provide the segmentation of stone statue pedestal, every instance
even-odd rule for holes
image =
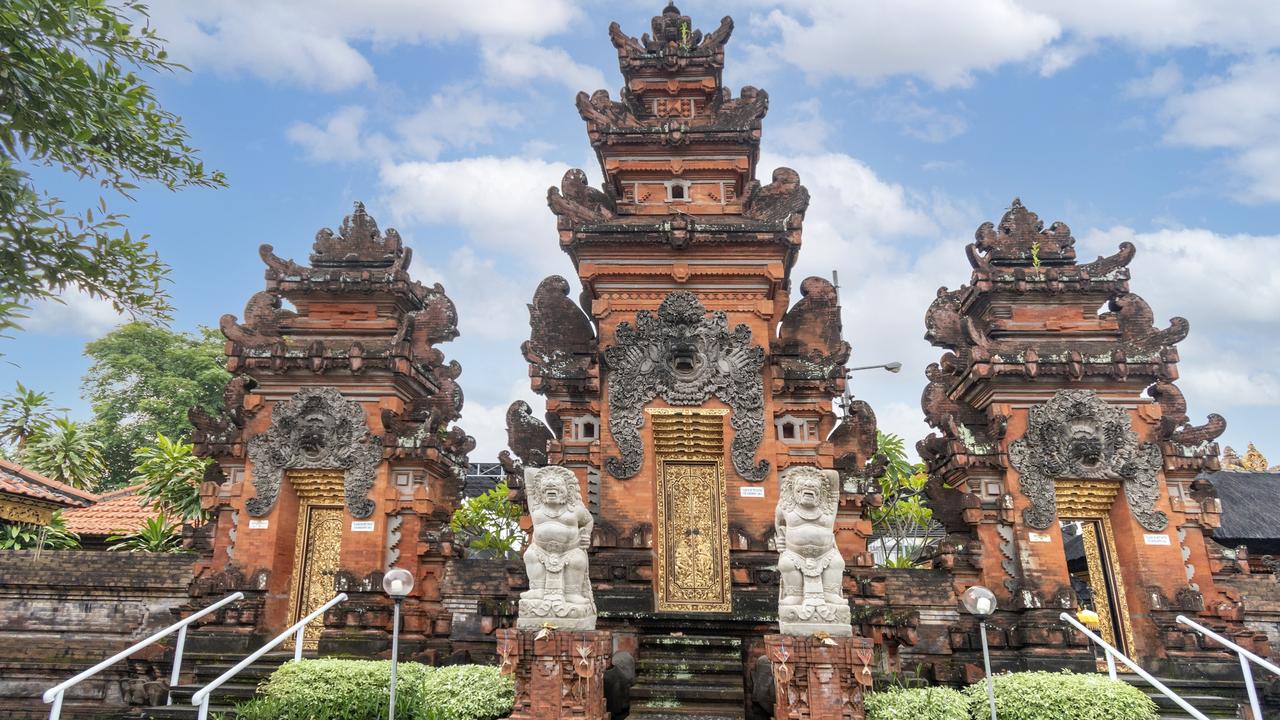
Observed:
[[[873,645],[869,639],[858,637],[829,637],[824,639],[814,636],[766,635],[765,640],[765,654],[771,664],[776,690],[775,720],[864,720],[863,694],[872,686]]]
[[[604,693],[604,676],[610,665],[613,652],[612,632],[605,631],[533,630],[508,628],[497,631],[497,649],[503,673],[513,675],[515,679],[515,703],[510,717],[514,720],[603,720],[609,717]]]
[[[593,601],[576,604],[568,602],[561,596],[542,599],[520,599],[518,606],[517,629],[538,631],[547,623],[562,631],[595,631],[597,612]]]

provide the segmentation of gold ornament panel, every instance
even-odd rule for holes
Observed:
[[[718,459],[676,459],[659,457],[658,461],[656,558],[657,608],[658,612],[691,612],[724,613],[732,610],[728,533],[728,522],[722,461]]]
[[[298,521],[290,595],[290,623],[296,622],[330,600],[334,594],[334,577],[341,568],[341,542],[346,515],[343,497],[343,471],[294,471],[289,473],[289,481],[299,499]],[[303,647],[308,650],[317,649],[324,624],[322,616],[309,623],[303,631]],[[293,642],[292,635],[285,645],[291,649]]]

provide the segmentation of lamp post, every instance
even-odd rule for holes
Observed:
[[[877,369],[883,369],[893,373],[898,373],[902,367],[902,362],[893,361],[888,363],[873,365],[855,367],[846,369],[846,376],[850,373],[855,371]]]
[[[395,720],[396,688],[398,657],[398,640],[401,604],[406,596],[412,591],[414,584],[414,576],[408,571],[401,568],[393,568],[384,575],[383,584],[384,591],[394,600],[393,631],[393,636],[390,671],[390,688],[388,720]]]
[[[997,607],[996,596],[988,589],[981,586],[972,586],[961,596],[962,603],[967,611],[979,619],[981,642],[984,660],[987,692],[992,720],[997,720],[996,705],[986,630],[986,621],[995,611]]]

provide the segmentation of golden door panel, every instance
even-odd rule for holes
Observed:
[[[730,591],[731,581],[729,561],[728,526],[723,470],[720,460],[681,460],[658,458],[656,564],[657,610],[661,612],[730,612],[732,608]]]
[[[1122,571],[1116,561],[1109,520],[1104,518],[1061,519],[1072,588],[1079,600],[1082,608],[1094,611],[1098,616],[1098,633],[1103,639],[1127,654],[1134,652],[1133,638],[1123,584]]]
[[[289,476],[290,484],[299,498],[298,523],[290,589],[290,624],[295,623],[331,599],[334,594],[334,577],[341,568],[341,542],[346,516],[342,498],[344,474],[340,471],[290,471]],[[307,624],[303,634],[303,647],[311,651],[317,648],[324,625],[322,616]],[[285,646],[293,648],[292,635]]]

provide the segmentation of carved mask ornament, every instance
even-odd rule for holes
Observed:
[[[347,508],[355,518],[368,518],[374,511],[374,502],[368,498],[382,457],[381,442],[369,431],[364,410],[358,403],[346,400],[336,388],[330,387],[303,388],[289,400],[275,405],[272,414],[272,424],[266,432],[249,439],[247,454],[252,463],[252,475],[257,495],[246,503],[251,516],[267,515],[276,503],[285,471],[289,469],[339,469],[345,471],[344,490]]]
[[[749,481],[762,482],[769,474],[770,464],[766,459],[755,464],[755,456],[764,433],[763,376],[764,348],[751,344],[751,329],[744,323],[729,331],[726,314],[720,310],[709,314],[694,294],[682,291],[669,294],[655,314],[645,311],[637,313],[635,325],[624,321],[616,328],[616,344],[604,350],[609,372],[608,381],[610,412],[609,427],[622,455],[606,459],[606,469],[620,480],[635,476],[641,468],[644,452],[641,432],[644,422],[643,408],[647,402],[658,396],[675,406],[698,406],[714,395],[732,407],[731,425],[736,431],[731,450],[734,467],[740,476]]]
[[[1057,515],[1055,485],[1056,479],[1114,480],[1122,483],[1130,509],[1142,527],[1153,532],[1163,531],[1169,522],[1166,514],[1155,509],[1159,494],[1158,473],[1162,465],[1162,453],[1154,443],[1139,444],[1127,412],[1107,404],[1091,390],[1062,390],[1044,405],[1031,408],[1028,429],[1024,436],[1010,445],[1009,458],[1019,474],[1022,491],[1032,504],[1024,513],[1025,523],[1041,530],[1050,527]]]

